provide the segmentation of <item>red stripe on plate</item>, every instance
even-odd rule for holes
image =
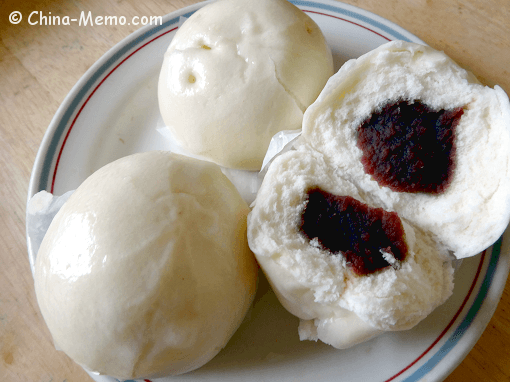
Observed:
[[[80,108],[71,125],[67,132],[61,147],[56,161],[55,168],[52,180],[51,189],[50,193],[54,193],[54,188],[57,172],[57,171],[61,156],[67,140],[73,127],[74,127],[76,121],[84,108],[90,99],[96,91],[111,74],[121,65],[128,59],[140,50],[149,44],[163,36],[177,29],[178,27],[177,27],[165,32],[158,36],[152,39],[138,48],[126,57],[109,72],[98,84],[87,98],[83,104]]]

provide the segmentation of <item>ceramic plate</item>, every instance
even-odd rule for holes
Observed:
[[[265,279],[261,280],[253,308],[228,345],[208,364],[196,371],[171,379],[171,381],[312,381],[318,382],[335,381],[439,381],[444,379],[463,359],[475,344],[493,314],[502,293],[508,273],[508,239],[504,237],[482,254],[465,260],[457,271],[453,296],[411,331],[388,333],[349,350],[337,350],[321,343],[299,341],[297,332],[298,320],[283,309],[270,289]],[[53,118],[39,150],[30,180],[29,197],[43,189],[58,195],[76,188],[84,179],[106,163],[136,152],[168,148],[167,143],[155,129],[163,124],[159,113],[157,98],[157,82],[164,53],[184,16],[188,17],[205,4],[201,3],[167,15],[162,26],[146,26],[117,44],[89,69],[73,88]],[[337,69],[347,60],[358,56],[388,41],[398,39],[416,42],[422,41],[393,23],[363,10],[334,1],[321,0],[317,1],[292,1],[318,23],[332,48]],[[115,379],[91,375],[96,381],[115,381]],[[35,254],[28,253],[32,263]]]

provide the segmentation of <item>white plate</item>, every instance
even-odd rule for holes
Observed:
[[[298,320],[285,311],[277,301],[266,280],[262,279],[253,309],[225,349],[207,365],[191,373],[170,379],[173,381],[316,381],[441,381],[462,361],[475,344],[494,312],[507,279],[509,265],[507,237],[481,255],[465,260],[456,274],[456,286],[452,297],[412,330],[385,334],[371,341],[348,350],[336,350],[321,343],[299,341],[297,332]],[[29,197],[43,189],[58,195],[75,188],[89,175],[103,165],[123,156],[142,151],[165,149],[168,145],[154,129],[162,124],[157,101],[157,81],[164,52],[178,27],[180,16],[188,17],[205,3],[201,3],[165,16],[163,26],[146,26],[122,41],[105,54],[75,85],[58,110],[46,132],[35,162],[29,185]],[[399,39],[416,42],[423,42],[398,26],[380,17],[352,6],[328,0],[293,1],[318,23],[332,48],[337,69],[348,59],[356,57],[390,40]],[[93,376],[98,381],[115,381],[108,378]],[[30,261],[35,255],[29,253]]]

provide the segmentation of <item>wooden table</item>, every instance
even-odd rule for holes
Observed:
[[[0,380],[11,382],[90,381],[88,375],[62,353],[55,350],[36,303],[25,238],[25,211],[28,182],[36,154],[44,133],[52,117],[68,92],[86,70],[110,48],[137,28],[133,26],[96,26],[92,27],[28,25],[27,18],[31,12],[74,17],[84,10],[96,15],[139,16],[163,15],[195,2],[197,0],[82,0],[66,1],[48,0],[30,1],[2,0],[0,4],[0,268]],[[413,33],[437,49],[443,50],[462,66],[472,71],[487,85],[499,84],[510,93],[510,0],[356,0],[346,2],[373,12],[394,22]],[[477,344],[458,368],[448,377],[447,381],[510,381],[510,326],[507,312],[510,308],[510,284],[508,284],[494,316]],[[9,22],[9,15],[14,11],[19,11],[26,17],[21,23],[14,25]]]

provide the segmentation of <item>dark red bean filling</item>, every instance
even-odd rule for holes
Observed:
[[[421,102],[417,100],[413,102],[406,101],[390,102],[366,119],[358,128],[358,147],[362,150],[363,154],[361,159],[366,173],[371,175],[382,186],[388,186],[392,191],[414,193],[418,192],[437,193],[443,193],[450,184],[455,165],[455,129],[463,113],[463,108],[434,111]]]
[[[301,217],[300,230],[310,241],[316,237],[320,246],[334,255],[343,255],[356,274],[363,275],[373,273],[390,265],[384,258],[380,250],[392,254],[394,258],[401,261],[405,259],[407,252],[407,246],[404,236],[404,230],[397,213],[385,211],[381,208],[372,208],[349,196],[339,196],[331,194],[316,187],[307,191],[307,202]]]

